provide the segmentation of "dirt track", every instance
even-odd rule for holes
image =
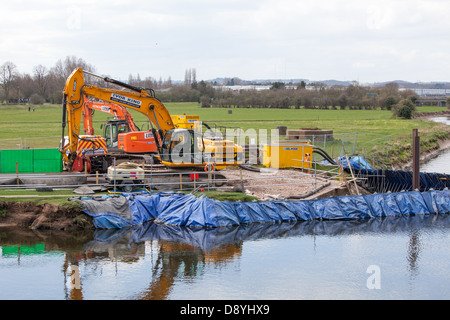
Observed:
[[[280,169],[273,172],[255,172],[246,170],[232,169],[223,174],[229,179],[227,187],[218,189],[230,191],[230,186],[237,191],[243,191],[241,187],[241,174],[242,176],[242,184],[246,194],[254,196],[260,200],[274,200],[297,199],[305,199],[320,195],[325,191],[329,191],[341,189],[342,185],[337,181],[326,180],[317,175],[293,169]]]

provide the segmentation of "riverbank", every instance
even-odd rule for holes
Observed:
[[[210,192],[202,192],[205,196],[222,201],[250,201],[303,199],[307,200],[346,195],[362,194],[366,191],[359,187],[357,192],[353,183],[342,183],[290,169],[281,169],[270,176],[274,179],[269,187],[259,182],[260,172],[234,169],[227,172],[231,180],[242,175],[242,184],[244,188],[241,192],[232,192],[220,189]],[[54,202],[50,202],[51,196],[37,195],[34,201],[26,201],[31,195],[23,197],[24,201],[18,200],[19,196],[3,196],[4,200],[0,202],[0,227],[22,227],[34,230],[40,229],[61,230],[78,230],[94,228],[93,219],[88,215],[82,212],[82,208],[79,202],[63,200],[62,196]],[[66,199],[71,197],[66,195]],[[47,203],[44,199],[49,199]]]
[[[442,140],[437,139],[438,146],[433,149],[421,150],[419,159],[420,161],[420,166],[432,160],[442,154],[450,150],[450,138],[446,138],[448,139]],[[432,121],[433,118],[444,117],[450,117],[450,111],[446,111],[439,112],[425,113],[419,113],[415,115],[415,119],[420,119]],[[406,171],[411,170],[412,166],[412,159],[411,159],[400,166],[401,170],[405,170]],[[447,130],[450,132],[450,129]],[[419,134],[420,137],[420,131]]]
[[[94,229],[93,221],[91,217],[83,213],[80,203],[74,202],[69,202],[61,204],[48,202],[49,203],[37,204],[32,201],[0,201],[0,228],[5,227],[22,227],[34,230],[39,229],[62,230],[71,230]]]
[[[430,112],[417,112],[414,116],[415,119],[428,119],[436,117],[450,116],[450,110],[444,110],[446,111]]]
[[[450,150],[450,139],[442,141],[438,141],[439,145],[439,147],[433,150],[429,150],[425,152],[421,152],[419,159],[420,161],[420,165],[426,164],[428,162],[432,160],[442,154]],[[412,166],[412,160],[411,160],[407,162],[401,167],[403,171],[407,171],[411,170]]]

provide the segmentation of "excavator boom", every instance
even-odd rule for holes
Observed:
[[[126,108],[112,103],[98,101],[94,101],[90,100],[88,96],[84,96],[84,101],[82,113],[83,119],[83,128],[85,133],[89,135],[94,135],[93,121],[92,120],[93,111],[96,110],[107,113],[113,115],[115,119],[123,120],[127,123],[130,130],[134,132],[139,131],[134,122],[133,118]]]

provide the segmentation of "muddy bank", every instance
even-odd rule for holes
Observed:
[[[438,140],[438,147],[433,149],[420,152],[420,165],[426,164],[428,162],[432,160],[443,153],[450,150],[450,138],[445,140]],[[450,116],[450,111],[441,111],[443,112],[425,113],[420,113],[415,115],[415,119],[421,119],[425,120],[434,121],[432,119],[436,117]],[[400,169],[406,171],[411,170],[412,166],[412,159],[400,165]]]
[[[447,151],[450,150],[450,140],[446,140],[444,141],[438,141],[439,145],[439,147],[433,150],[429,150],[426,152],[421,152],[419,159],[421,165],[425,164],[430,161]],[[404,171],[412,170],[412,159],[401,166],[401,170],[406,170]]]
[[[450,110],[444,110],[446,111],[434,112],[421,112],[415,113],[414,118],[417,119],[425,119],[435,117],[450,116]]]
[[[36,204],[30,201],[26,202],[16,202],[0,201],[0,227],[12,227],[16,226],[29,228],[35,230],[39,229],[60,230],[77,230],[94,229],[93,221],[91,217],[83,213],[80,206],[76,203],[70,203],[62,205],[52,203]]]

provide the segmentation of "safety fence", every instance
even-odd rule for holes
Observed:
[[[310,169],[286,170],[277,170],[253,166],[215,171],[191,171],[166,173],[156,172],[143,174],[138,180],[128,175],[115,174],[108,176],[104,174],[65,173],[43,174],[0,174],[0,189],[48,191],[60,189],[72,190],[76,193],[76,188],[85,187],[85,189],[77,190],[79,194],[102,192],[118,193],[145,190],[151,192],[169,191],[194,193],[200,191],[235,191],[242,192],[247,191],[258,193],[264,192],[269,195],[277,194],[286,199],[302,199],[317,192],[332,182],[340,181],[342,186],[350,186],[357,185],[372,193],[384,193],[389,192],[412,191],[412,172],[381,169],[377,170],[369,169],[352,169],[350,177],[345,178],[343,166],[331,166],[319,169],[314,162]],[[419,191],[450,189],[450,175],[444,174],[421,172],[420,177],[420,184]],[[282,196],[287,189],[290,195]],[[346,171],[351,172],[347,166]]]
[[[41,148],[45,149],[50,148],[58,148],[61,140],[61,136],[51,136],[49,137],[28,137],[8,139],[0,139],[0,150],[24,149],[37,149]]]
[[[59,189],[73,190],[76,194],[76,188],[80,194],[103,191],[113,193],[127,192],[145,190],[150,192],[173,191],[178,191],[194,193],[200,191],[234,191],[243,192],[247,190],[251,192],[261,189],[269,190],[273,193],[283,194],[283,188],[289,188],[296,193],[295,198],[305,197],[316,192],[329,184],[329,180],[338,180],[342,173],[336,165],[325,170],[316,169],[314,163],[309,170],[277,170],[252,166],[237,167],[218,171],[183,171],[167,173],[148,171],[137,179],[134,172],[124,175],[112,173],[108,176],[107,174],[64,173],[32,174],[0,174],[0,189],[49,191]]]

